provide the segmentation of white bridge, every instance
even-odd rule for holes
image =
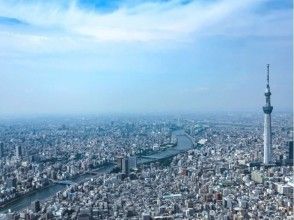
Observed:
[[[78,184],[69,180],[54,180],[50,179],[53,183],[65,185],[71,185]]]

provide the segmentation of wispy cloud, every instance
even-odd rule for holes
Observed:
[[[195,1],[185,4],[180,4],[178,0],[174,0],[166,2],[144,2],[136,4],[131,7],[123,5],[110,13],[102,13],[94,9],[82,7],[75,1],[71,1],[65,5],[63,1],[32,1],[28,2],[24,1],[0,1],[0,15],[7,17],[6,21],[27,23],[34,27],[34,34],[38,36],[45,41],[47,40],[41,35],[53,35],[55,30],[64,32],[64,36],[75,37],[87,37],[92,40],[101,41],[125,41],[129,42],[138,41],[142,42],[175,40],[178,41],[189,41],[195,37],[195,34],[201,34],[205,31],[212,32],[211,30],[219,30],[221,26],[227,26],[224,22],[230,19],[235,19],[242,13],[245,17],[253,8],[265,1],[245,0],[240,1],[232,0],[210,1]],[[43,31],[50,28],[50,34]]]
[[[0,25],[10,25],[14,26],[17,25],[25,25],[27,24],[15,18],[4,17],[0,16]]]
[[[101,43],[131,43],[135,42],[156,43],[160,45],[170,45],[185,44],[196,41],[198,37],[207,36],[226,35],[232,37],[252,37],[289,36],[293,32],[289,29],[292,13],[290,8],[283,10],[275,10],[268,13],[256,14],[256,9],[265,4],[269,0],[245,0],[239,1],[233,0],[199,1],[182,1],[178,0],[164,1],[122,1],[118,3],[105,5],[101,0],[99,4],[90,4],[91,1],[79,1],[75,0],[67,1],[41,1],[37,0],[29,1],[15,1],[0,0],[0,25],[2,24],[0,31],[0,46],[2,50],[35,52],[66,51],[81,49],[90,49]],[[272,32],[272,28],[286,27]],[[22,23],[27,25],[22,27]]]
[[[71,112],[73,108],[84,109],[86,105],[88,111],[106,111],[116,108],[122,108],[122,99],[126,109],[133,110],[139,107],[143,110],[157,108],[163,110],[174,108],[196,108],[202,105],[202,109],[224,107],[221,101],[226,97],[232,108],[239,104],[241,95],[245,108],[251,100],[247,99],[260,93],[258,100],[251,105],[255,108],[263,102],[264,75],[262,71],[265,63],[272,63],[275,80],[280,89],[275,92],[275,102],[281,100],[279,104],[287,107],[290,102],[285,100],[293,90],[292,79],[292,33],[293,29],[292,18],[292,6],[275,0],[172,0],[92,0],[0,0],[0,43],[1,85],[0,112],[15,112],[56,111]],[[24,110],[19,110],[20,103]],[[246,74],[247,78],[241,78]]]

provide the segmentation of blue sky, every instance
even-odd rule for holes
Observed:
[[[271,74],[272,102],[276,111],[292,110],[293,90],[292,68],[293,64],[292,44],[293,32],[292,15],[292,0],[193,0],[115,0],[111,1],[75,0],[54,0],[50,1],[34,0],[0,0],[0,78],[0,114],[45,114],[128,112],[132,113],[165,112],[232,111],[258,111],[262,114],[261,107],[265,102],[263,93],[265,88],[265,68],[267,63],[271,63]]]

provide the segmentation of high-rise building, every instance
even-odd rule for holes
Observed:
[[[265,94],[266,99],[266,103],[264,107],[263,105],[264,117],[264,159],[263,161],[266,166],[272,162],[272,139],[271,120],[271,113],[273,109],[270,102],[270,97],[271,95],[269,83],[269,63],[267,66],[267,82]]]
[[[36,211],[36,213],[40,211],[41,209],[41,205],[39,200],[36,200],[33,205],[33,209],[35,213]]]
[[[151,220],[151,218],[150,214],[144,213],[142,215],[142,220]]]
[[[4,143],[2,142],[0,142],[0,158],[3,157],[4,157]]]
[[[13,187],[16,188],[17,184],[17,179],[14,177],[10,177],[6,179],[6,186],[9,188]]]
[[[123,173],[127,175],[128,175],[129,171],[129,165],[128,158],[123,158],[122,165],[122,173]]]
[[[129,162],[129,169],[133,169],[133,170],[137,169],[137,157],[135,156],[131,156],[128,158]]]
[[[123,157],[122,156],[118,156],[117,159],[117,166],[121,171],[122,169]]]
[[[289,155],[288,159],[293,160],[293,155],[294,157],[293,152],[294,154],[293,149],[293,141],[289,141],[288,143],[289,149]]]
[[[18,159],[21,158],[22,154],[22,147],[20,145],[16,145],[15,151],[16,149],[16,154],[15,154]]]

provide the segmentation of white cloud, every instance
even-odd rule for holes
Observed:
[[[275,94],[275,100],[283,100],[280,105],[287,105],[284,99],[292,88],[291,82],[292,50],[292,13],[291,9],[285,9],[256,12],[269,0],[221,0],[209,1],[203,0],[180,6],[176,0],[165,3],[156,2],[140,4],[130,7],[124,6],[111,13],[98,13],[97,11],[79,8],[73,1],[69,8],[58,5],[60,0],[45,1],[41,0],[27,1],[19,0],[17,4],[8,4],[9,0],[0,0],[0,16],[18,19],[30,25],[0,25],[0,34],[1,92],[2,96],[0,100],[3,112],[24,111],[30,112],[41,111],[58,111],[71,112],[75,108],[89,111],[119,109],[135,110],[140,106],[142,111],[148,109],[164,109],[198,108],[198,104],[204,108],[223,107],[220,97],[228,98],[226,103],[232,100],[231,107],[235,107],[241,97],[249,97],[248,92],[253,96],[263,90],[263,63],[271,63],[276,70],[275,80],[280,87]],[[248,88],[240,91],[239,82]],[[242,75],[248,72],[248,78],[243,79]],[[25,88],[32,88],[31,92]]]
[[[256,1],[250,0],[235,1],[229,0],[224,0],[209,4],[189,3],[191,4],[180,5],[173,1],[169,3],[147,3],[131,8],[121,8],[111,13],[105,13],[101,14],[94,11],[88,11],[78,8],[74,2],[67,8],[62,8],[55,4],[43,3],[36,4],[20,3],[16,4],[12,7],[6,3],[0,3],[0,14],[4,16],[17,18],[36,26],[52,28],[53,27],[60,28],[69,32],[85,36],[89,36],[99,40],[104,40],[131,41],[136,40],[141,41],[156,40],[177,39],[183,37],[188,33],[194,32],[208,25],[219,23],[223,19],[238,11],[243,10],[255,4]]]
[[[136,42],[155,43],[172,45],[178,43],[186,43],[193,42],[198,36],[222,34],[236,36],[256,35],[269,34],[268,29],[264,27],[266,22],[271,21],[276,27],[285,21],[290,19],[281,12],[280,20],[276,14],[268,15],[263,19],[258,19],[262,16],[250,12],[259,5],[265,2],[265,0],[244,0],[240,1],[232,0],[209,1],[209,3],[204,1],[195,1],[188,4],[181,4],[176,0],[164,3],[160,2],[144,3],[131,7],[122,7],[111,13],[99,13],[94,10],[90,10],[82,9],[76,5],[75,1],[71,1],[69,7],[62,6],[56,1],[34,1],[34,4],[23,1],[14,4],[10,4],[5,1],[0,1],[0,15],[19,19],[30,24],[31,31],[24,31],[23,29],[9,30],[3,28],[0,34],[0,47],[4,48],[37,52],[64,51],[79,49],[83,48],[90,49],[96,44],[103,42],[109,43],[114,42]],[[290,33],[286,31],[282,34]]]

